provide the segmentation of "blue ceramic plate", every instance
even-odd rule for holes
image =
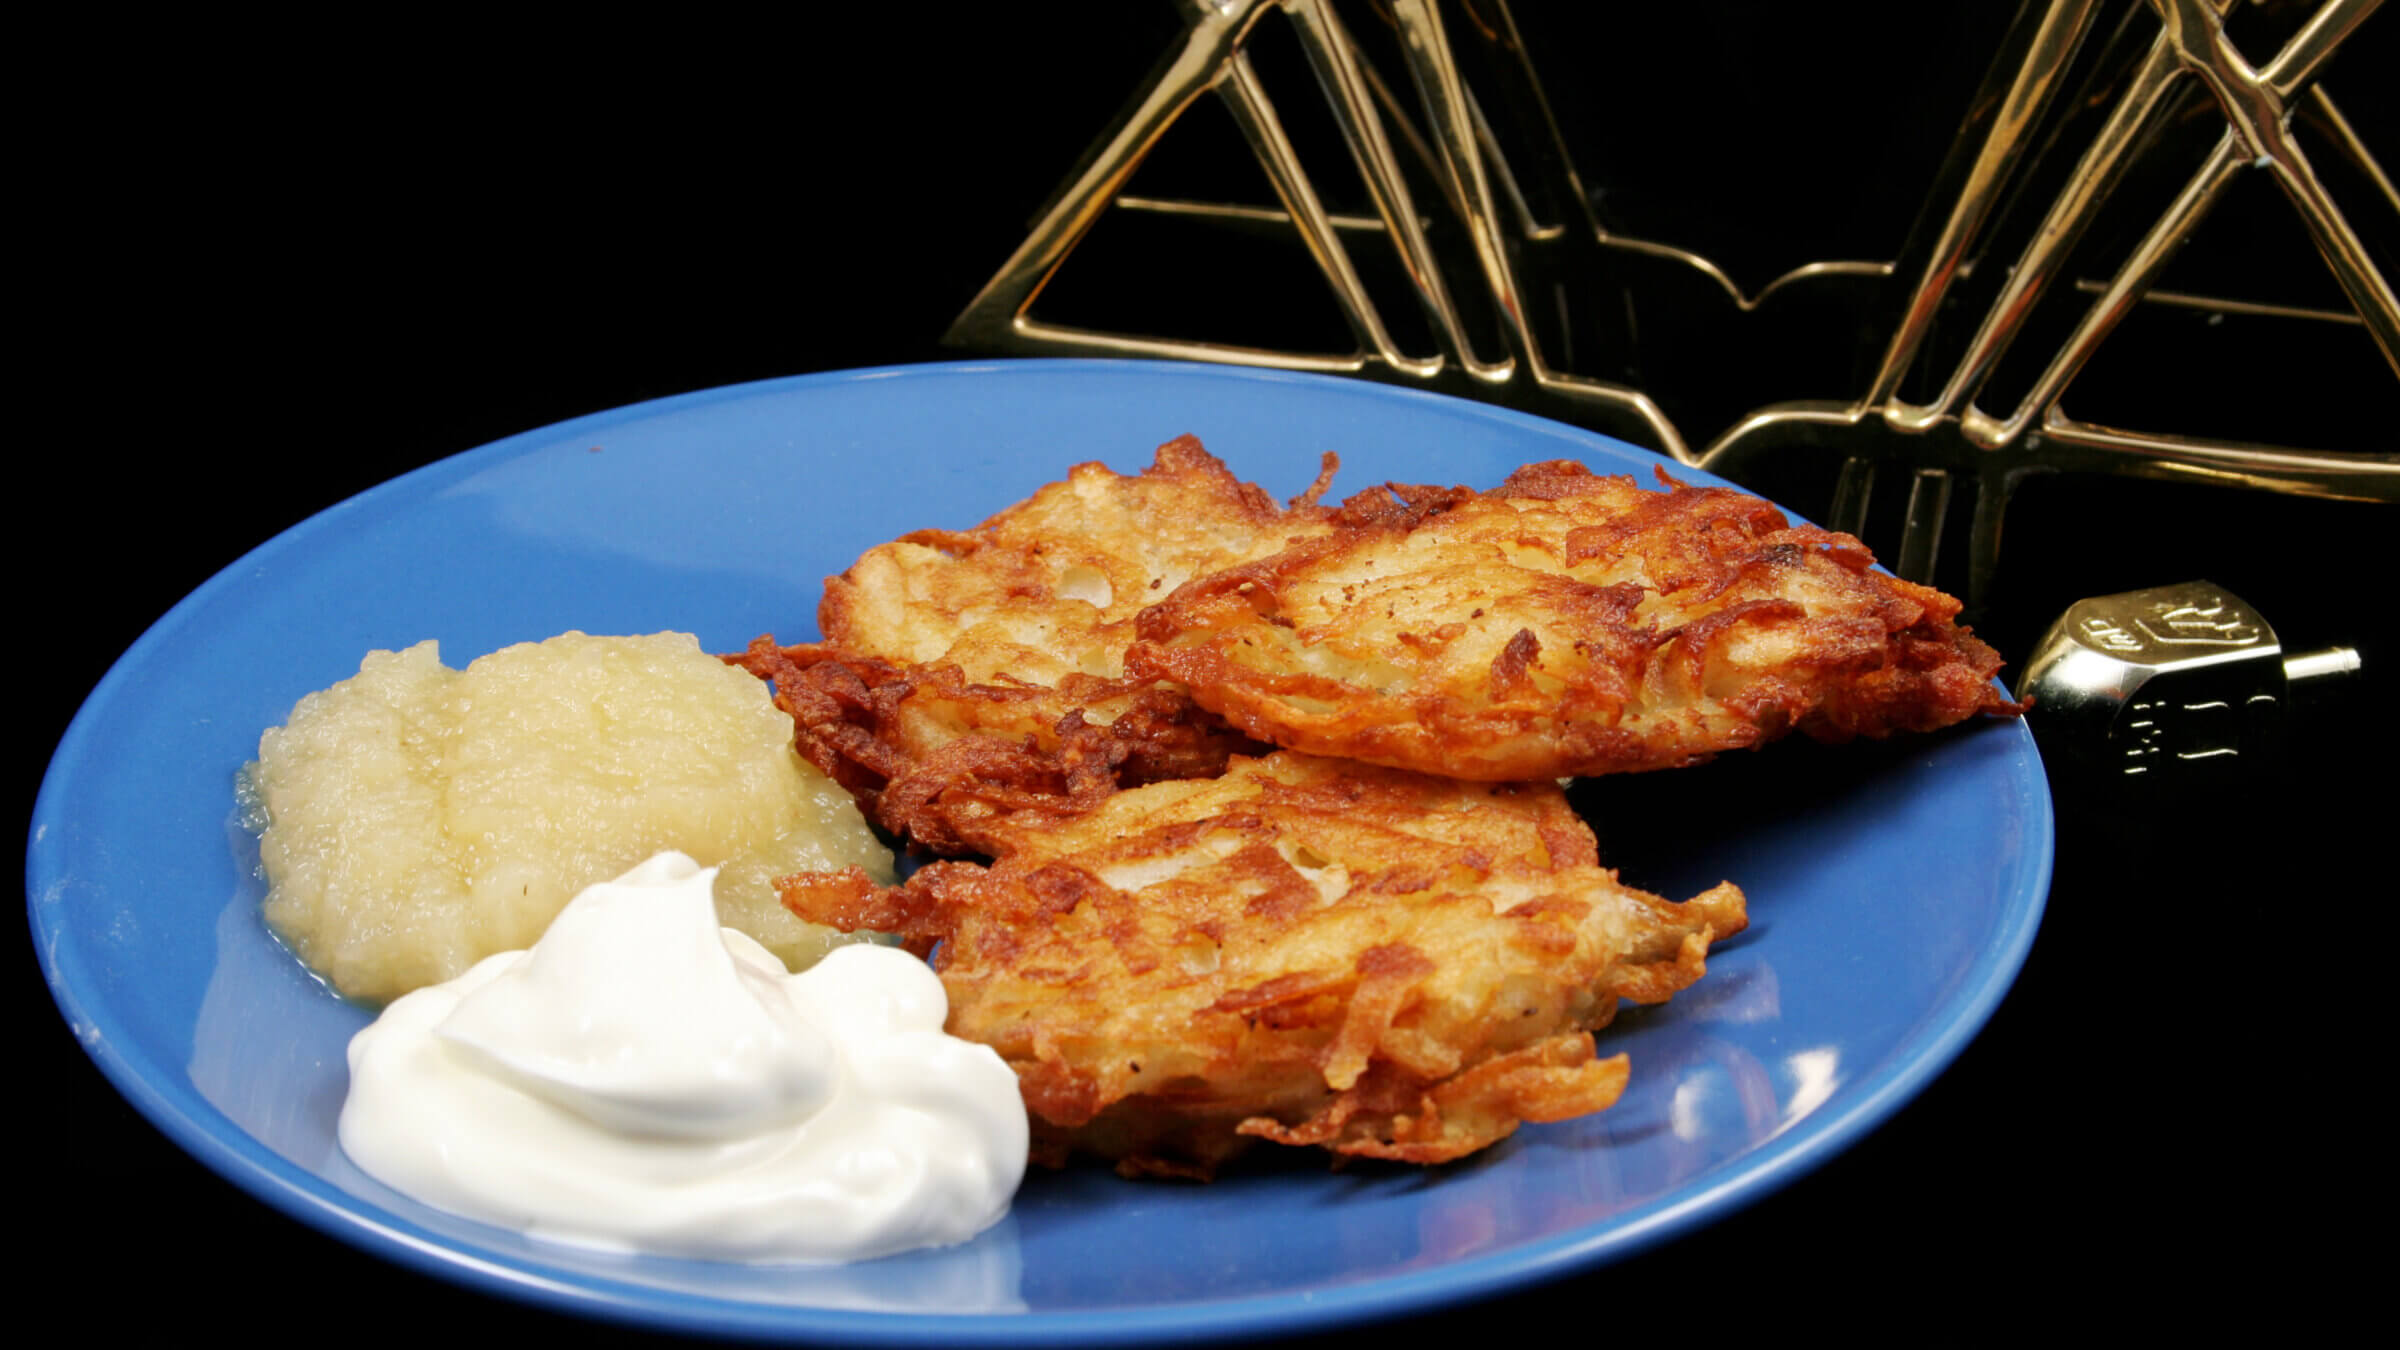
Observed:
[[[1665,1008],[1628,1013],[1603,1041],[1632,1055],[1632,1087],[1612,1111],[1521,1133],[1476,1158],[1440,1170],[1272,1164],[1201,1186],[1126,1183],[1099,1167],[1032,1176],[1004,1224],[962,1248],[834,1269],[760,1270],[578,1253],[435,1213],[363,1177],[333,1143],[348,1037],[368,1019],[306,975],[261,927],[255,846],[235,816],[234,774],[301,695],[354,674],[363,652],[437,638],[450,663],[558,632],[694,631],[710,650],[736,649],[761,632],[810,638],[821,581],[869,546],[918,526],[968,526],[1090,458],[1135,471],[1159,442],[1194,431],[1242,476],[1285,496],[1306,486],[1324,449],[1343,457],[1337,496],[1383,480],[1490,486],[1521,462],[1564,457],[1648,477],[1657,457],[1588,432],[1485,406],[1356,382],[1218,367],[1092,361],[919,366],[805,377],[670,398],[529,433],[426,467],[322,513],[244,557],[168,613],[108,673],[63,739],[39,800],[28,863],[31,920],[59,1005],[104,1072],[154,1123],[211,1167],[286,1212],[379,1254],[492,1292],[670,1329],[888,1343],[1098,1342],[1313,1330],[1494,1293],[1624,1255],[1729,1211],[1823,1161],[1921,1089],[1977,1031],[2015,974],[2037,925],[2051,867],[2052,812],[2030,735],[2001,721],[1890,746],[1781,745],[1684,773],[1605,781],[1579,790],[1609,858],[1635,883],[1679,898],[1729,877],[1749,891],[1755,927],[1713,958],[1707,980]]]

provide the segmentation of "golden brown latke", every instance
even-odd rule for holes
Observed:
[[[1193,578],[1278,550],[1292,539],[1323,530],[1330,511],[1315,504],[1335,469],[1330,455],[1311,489],[1286,507],[1236,477],[1191,436],[1159,446],[1152,466],[1131,478],[1089,462],[969,531],[923,530],[870,550],[842,575],[828,579],[818,618],[825,641],[786,649],[763,637],[733,661],[776,685],[778,703],[794,718],[801,754],[858,795],[872,819],[939,852],[969,851],[975,822],[992,813],[1038,804],[1073,806],[1124,785],[1219,773],[1229,752],[1263,748],[1153,679],[1123,679],[1122,660],[1139,610]]]
[[[1139,616],[1126,674],[1181,684],[1197,703],[1257,738],[1290,748],[1470,779],[1501,782],[1684,766],[1799,729],[1826,741],[1939,728],[1980,712],[2020,711],[1990,685],[2000,658],[1954,621],[1960,604],[1943,593],[1871,570],[1872,556],[1854,537],[1791,523],[1766,501],[1733,490],[1676,485],[1659,492],[1564,461],[1522,467],[1491,493],[1394,485],[1352,497],[1324,531],[1271,555],[1195,579]]]
[[[981,829],[988,819],[1026,808],[1070,811],[1090,806],[1125,786],[1220,774],[1230,753],[1266,749],[1195,705],[1182,690],[1147,681],[1068,675],[1057,688],[1004,681],[972,686],[954,665],[899,666],[818,643],[783,648],[764,636],[728,660],[773,683],[775,704],[793,719],[798,752],[851,792],[871,820],[928,850],[947,855],[991,851]],[[1087,707],[1110,719],[1087,721]]]
[[[1040,1161],[1059,1163],[1073,1150],[1115,1158],[1126,1174],[1205,1175],[1251,1138],[1425,1164],[1454,1159],[1508,1136],[1520,1122],[1561,1120],[1612,1105],[1627,1077],[1624,1056],[1596,1060],[1590,1031],[1609,1023],[1619,998],[1659,1003],[1701,976],[1708,946],[1745,926],[1743,895],[1726,883],[1680,905],[1619,885],[1556,786],[1471,784],[1288,753],[1232,760],[1225,776],[1124,790],[1081,812],[1021,812],[988,824],[994,864],[931,863],[899,888],[877,888],[856,870],[782,881],[784,903],[810,921],[895,932],[934,960],[951,998],[950,1032],[993,1046],[1020,1074]]]
[[[1188,434],[1157,448],[1152,465],[1136,476],[1119,475],[1097,462],[1084,463],[970,531],[925,529],[869,550],[846,573],[828,580],[818,616],[823,639],[832,646],[902,665],[954,664],[969,682],[1013,681],[1054,687],[1070,674],[1115,678],[1135,614],[1193,578],[1276,551],[1293,537],[1320,532],[1329,510],[1314,505],[1335,472],[1328,455],[1312,488],[1285,508],[1256,485],[1242,482]]]

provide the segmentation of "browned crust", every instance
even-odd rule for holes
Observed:
[[[1089,462],[969,531],[921,530],[870,551],[827,583],[819,615],[825,642],[782,646],[763,636],[729,661],[774,684],[776,703],[793,719],[798,752],[858,797],[871,820],[935,853],[979,853],[982,821],[1019,809],[1083,807],[1124,786],[1221,773],[1230,752],[1264,749],[1171,685],[1121,674],[1138,610],[1190,577],[1282,546],[1291,536],[1319,528],[1330,511],[1317,505],[1338,464],[1327,454],[1312,487],[1285,505],[1235,476],[1191,436],[1160,445],[1150,467],[1130,477]]]
[[[1663,1002],[1702,976],[1710,947],[1746,925],[1743,894],[1727,883],[1680,905],[1620,886],[1550,778],[1683,765],[1799,730],[1826,740],[1933,729],[1976,714],[2020,711],[1990,684],[1999,658],[1958,624],[1955,599],[1881,574],[1856,538],[1791,523],[1756,496],[1664,481],[1659,492],[1564,461],[1525,466],[1492,492],[1393,484],[1320,508],[1333,465],[1284,508],[1185,437],[1133,479],[1087,464],[971,531],[923,531],[872,551],[826,588],[823,643],[783,647],[763,637],[731,660],[772,683],[802,753],[858,796],[876,822],[940,853],[990,855],[992,863],[935,862],[894,888],[853,872],[784,880],[784,902],[804,919],[896,933],[940,970],[952,1002],[951,1031],[992,1046],[1018,1072],[1040,1163],[1095,1152],[1129,1175],[1203,1177],[1252,1140],[1423,1164],[1461,1158],[1518,1128],[1607,1108],[1624,1089],[1627,1062],[1594,1049],[1619,1000]]]
[[[1824,740],[1938,729],[1977,714],[2022,711],[1991,685],[2000,657],[1956,622],[1956,599],[1871,569],[1872,557],[1854,537],[1790,523],[1766,501],[1733,490],[1668,484],[1657,492],[1562,461],[1523,467],[1493,492],[1396,486],[1353,497],[1330,521],[1331,529],[1256,561],[1195,579],[1140,615],[1124,667],[1129,676],[1173,682],[1250,736],[1289,748],[1489,782],[1680,767],[1799,730]]]
[[[795,878],[783,884],[785,902],[805,919],[897,931],[912,950],[930,952],[952,998],[951,1032],[990,1045],[1017,1070],[1043,1159],[1093,1151],[1144,1175],[1203,1175],[1252,1138],[1425,1164],[1458,1158],[1507,1136],[1522,1120],[1556,1120],[1606,1107],[1623,1088],[1623,1061],[1596,1058],[1589,1032],[1608,1023],[1619,998],[1659,1002],[1701,977],[1708,949],[1746,924],[1742,894],[1728,884],[1680,905],[1624,887],[1597,863],[1593,838],[1553,784],[1483,786],[1280,752],[1257,761],[1237,757],[1218,781],[1160,783],[1077,810],[1025,810],[986,825],[993,864],[932,863],[900,887],[862,890],[856,878]]]
[[[1222,772],[1230,754],[1261,748],[1175,689],[1148,681],[1071,676],[1059,687],[968,683],[955,665],[901,666],[819,643],[781,647],[764,635],[728,661],[773,684],[774,703],[793,719],[798,753],[854,795],[871,821],[938,854],[985,853],[981,822],[1017,810],[1071,811],[1087,808],[1122,788],[1171,779],[1212,777]],[[964,731],[929,734],[919,725],[929,702],[959,715]],[[1090,723],[1084,710],[1105,705],[1115,714],[1107,723]]]

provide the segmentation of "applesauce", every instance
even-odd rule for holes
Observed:
[[[772,705],[765,684],[703,652],[692,634],[601,638],[574,632],[493,652],[456,671],[443,665],[435,642],[367,654],[357,676],[302,699],[284,726],[266,731],[244,789],[261,831],[267,922],[306,964],[347,996],[377,1002],[457,976],[486,955],[530,947],[576,893],[669,848],[722,870],[715,888],[721,922],[756,939],[796,972],[854,936],[798,920],[776,901],[771,877],[859,865],[881,882],[893,879],[891,855],[870,832],[850,796],[795,754],[789,720]]]

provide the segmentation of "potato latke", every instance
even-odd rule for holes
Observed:
[[[1880,573],[1856,538],[1790,523],[1767,502],[1726,488],[1640,487],[1563,461],[1520,468],[1493,492],[1388,485],[1321,508],[1332,460],[1307,494],[1281,508],[1184,437],[1134,479],[1088,464],[969,533],[923,532],[871,551],[826,590],[823,643],[786,649],[763,638],[737,661],[775,684],[804,754],[860,795],[877,819],[934,852],[990,855],[992,863],[933,862],[897,888],[851,873],[786,878],[783,901],[811,921],[896,932],[935,961],[951,994],[952,1032],[993,1046],[1018,1071],[1044,1161],[1091,1151],[1131,1174],[1204,1175],[1253,1139],[1423,1164],[1461,1158],[1518,1128],[1607,1108],[1626,1082],[1625,1057],[1597,1059],[1592,1037],[1622,998],[1661,1002],[1699,977],[1710,945],[1745,926],[1744,896],[1728,882],[1680,905],[1618,885],[1553,779],[1687,765],[1798,729],[1827,740],[1936,728],[1982,712],[2018,711],[1990,682],[1999,658],[1956,623],[1956,600]]]
[[[1089,462],[969,531],[923,530],[869,550],[844,574],[828,579],[818,618],[825,641],[784,648],[763,637],[735,661],[776,686],[778,702],[794,719],[800,753],[856,794],[874,820],[936,852],[973,852],[975,823],[992,813],[1036,804],[1088,803],[1122,786],[1219,773],[1229,752],[1263,748],[1194,705],[1182,690],[1123,676],[1122,660],[1140,610],[1192,579],[1264,555],[1321,530],[1330,511],[1315,504],[1335,469],[1328,456],[1313,487],[1286,507],[1234,475],[1187,435],[1159,447],[1151,467],[1130,477]]]
[[[1263,759],[1236,757],[1221,778],[1151,784],[1069,813],[1021,812],[989,826],[993,864],[931,863],[900,887],[877,887],[859,873],[787,878],[784,902],[809,921],[890,931],[933,958],[951,996],[951,1032],[993,1046],[1020,1074],[1042,1161],[1085,1150],[1115,1159],[1127,1174],[1205,1175],[1251,1137],[1420,1164],[1452,1160],[1508,1136],[1522,1120],[1558,1120],[1608,1107],[1627,1079],[1624,1056],[1597,1060],[1589,1032],[1610,1022],[1619,998],[1658,1003],[1701,976],[1710,944],[1743,929],[1743,895],[1728,883],[1680,905],[1623,886],[1598,863],[1593,837],[1554,784],[1473,784],[1282,752]]]
[[[1196,579],[1139,615],[1126,673],[1175,683],[1248,734],[1279,746],[1455,777],[1501,782],[1685,766],[1798,729],[1827,740],[1936,729],[1978,713],[2019,710],[1990,684],[2000,657],[1954,622],[1960,603],[1938,591],[1872,570],[1872,555],[1853,537],[1790,522],[1765,500],[1732,490],[1669,485],[1658,492],[1563,461],[1524,466],[1491,492],[1392,485],[1352,497],[1320,532],[1263,558]]]

